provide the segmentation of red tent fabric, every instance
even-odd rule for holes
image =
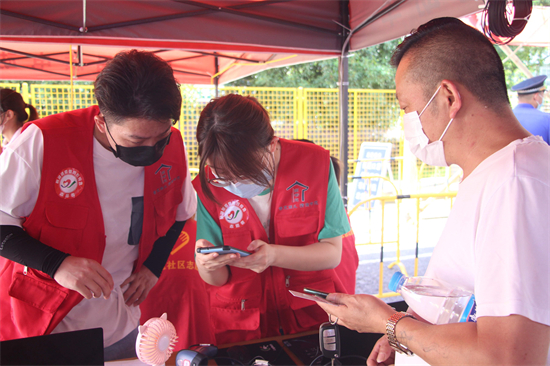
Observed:
[[[121,49],[138,48],[154,50],[171,62],[180,83],[211,84],[214,76],[219,76],[219,82],[224,83],[268,68],[338,56],[346,46],[352,51],[402,36],[429,19],[439,16],[462,16],[478,10],[479,1],[473,0],[368,0],[208,0],[188,1],[184,0],[116,1],[92,0],[73,1],[53,0],[1,0],[0,5],[0,78],[5,79],[22,79],[61,80],[70,78],[69,57],[71,53],[74,62],[73,75],[78,80],[92,80],[105,62]],[[352,32],[349,38],[346,32],[346,28]]]

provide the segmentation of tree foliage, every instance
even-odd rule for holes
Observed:
[[[527,68],[533,75],[537,75],[549,72],[544,70],[544,66],[549,67],[550,63],[550,48],[546,47],[520,47],[516,54],[520,60],[524,63]],[[508,88],[526,79],[527,77],[516,65],[515,63],[508,59],[505,53],[501,49],[497,47],[498,52],[504,62],[503,64]],[[515,51],[520,46],[510,46],[511,51]]]
[[[249,76],[227,84],[228,86],[285,87],[330,88],[336,88],[338,84],[338,59],[333,59],[271,69]],[[363,89],[395,89],[394,76],[394,70],[388,65],[393,51],[401,40],[393,40],[354,52],[349,54],[349,87]]]
[[[267,70],[238,80],[227,84],[229,86],[286,87],[325,88],[336,88],[338,84],[338,59],[331,59],[322,61],[283,67]],[[363,89],[395,89],[394,77],[395,71],[389,64],[392,52],[403,39],[398,39],[369,47],[349,54],[349,87]],[[542,74],[550,65],[550,47],[520,47],[516,54],[533,75]],[[506,55],[499,47],[495,46],[504,63],[507,86],[508,88],[527,78],[522,72]],[[534,0],[533,5],[550,6],[550,0]],[[510,46],[512,51],[516,50],[519,46]]]

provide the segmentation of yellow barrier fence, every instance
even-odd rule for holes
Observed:
[[[254,96],[269,111],[273,126],[278,136],[289,139],[309,139],[329,150],[332,155],[341,159],[339,152],[338,89],[243,87],[223,87],[219,89],[219,96],[231,93]],[[395,144],[393,154],[398,157],[401,146],[400,121],[394,90],[353,90],[349,90],[350,102],[349,159],[355,159],[358,153],[362,141],[389,141]],[[36,107],[41,117],[70,110],[87,107],[96,103],[92,84],[76,84],[71,88],[70,84],[48,83],[0,83],[0,87],[13,89],[21,93],[25,100]],[[183,101],[180,121],[177,126],[181,132],[187,148],[190,168],[198,167],[195,127],[202,109],[214,96],[214,87],[181,85]],[[354,169],[356,163],[351,163],[350,172]]]
[[[380,245],[379,280],[379,288],[378,293],[373,295],[382,298],[397,296],[400,294],[393,292],[383,292],[384,268],[384,246],[390,244],[395,244],[396,252],[396,260],[388,265],[389,270],[397,265],[401,272],[408,276],[407,270],[400,258],[401,252],[401,233],[408,231],[403,229],[403,223],[401,205],[403,200],[415,200],[415,206],[408,205],[406,214],[410,217],[414,217],[415,231],[414,238],[408,237],[408,241],[415,240],[414,276],[418,275],[419,238],[422,207],[424,203],[429,202],[433,203],[433,199],[444,199],[449,200],[448,210],[438,213],[444,217],[448,216],[452,205],[453,199],[456,195],[456,192],[446,192],[442,193],[427,193],[404,195],[393,195],[372,197],[360,202],[349,211],[350,220],[354,221],[354,216],[362,211],[366,219],[361,221],[361,229],[369,231],[368,236],[369,240],[362,243],[356,242],[356,246],[369,245]],[[373,226],[379,226],[379,240],[373,241],[371,235]],[[387,207],[391,204],[396,204],[391,218],[386,217]],[[389,240],[384,236],[390,232],[395,234],[395,240]],[[374,213],[372,202],[379,202],[378,209]],[[388,229],[385,222],[391,222],[391,227]],[[382,177],[363,177],[373,179]]]
[[[254,96],[268,110],[277,136],[289,139],[309,139],[329,150],[332,155],[342,160],[339,154],[338,89],[304,88],[236,87],[223,87],[219,89],[219,96],[231,93]],[[395,98],[395,90],[369,90],[349,89],[349,153],[347,158],[349,162],[348,174],[353,175],[362,141],[392,142],[391,173],[400,180],[402,170],[399,159],[403,156],[403,135],[399,107]],[[80,108],[85,108],[96,103],[92,84],[76,83],[72,86],[66,83],[0,83],[0,87],[13,89],[21,93],[25,100],[36,107],[41,117]],[[191,171],[194,172],[198,166],[198,148],[195,135],[196,126],[201,110],[214,96],[214,88],[209,86],[199,86],[181,85],[183,100],[180,120],[177,125],[185,142]],[[422,169],[422,176],[445,175],[445,170],[428,167]]]

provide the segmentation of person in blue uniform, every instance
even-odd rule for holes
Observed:
[[[541,111],[540,108],[543,103],[544,94],[546,90],[544,83],[547,75],[540,75],[529,79],[525,80],[520,83],[513,86],[510,90],[518,92],[518,104],[513,110],[516,117],[523,127],[529,131],[533,135],[541,136],[547,144],[550,144],[550,114]]]

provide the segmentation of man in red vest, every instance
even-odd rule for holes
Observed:
[[[104,68],[95,81],[95,95],[99,106],[52,115],[29,124],[14,143],[5,150],[0,159],[0,184],[4,193],[0,198],[0,324],[0,340],[4,340],[99,327],[103,327],[105,360],[135,356],[135,342],[140,315],[139,306],[157,281],[186,220],[195,213],[196,202],[190,180],[181,133],[171,125],[180,117],[181,95],[171,67],[152,53],[133,50],[120,53]]]

